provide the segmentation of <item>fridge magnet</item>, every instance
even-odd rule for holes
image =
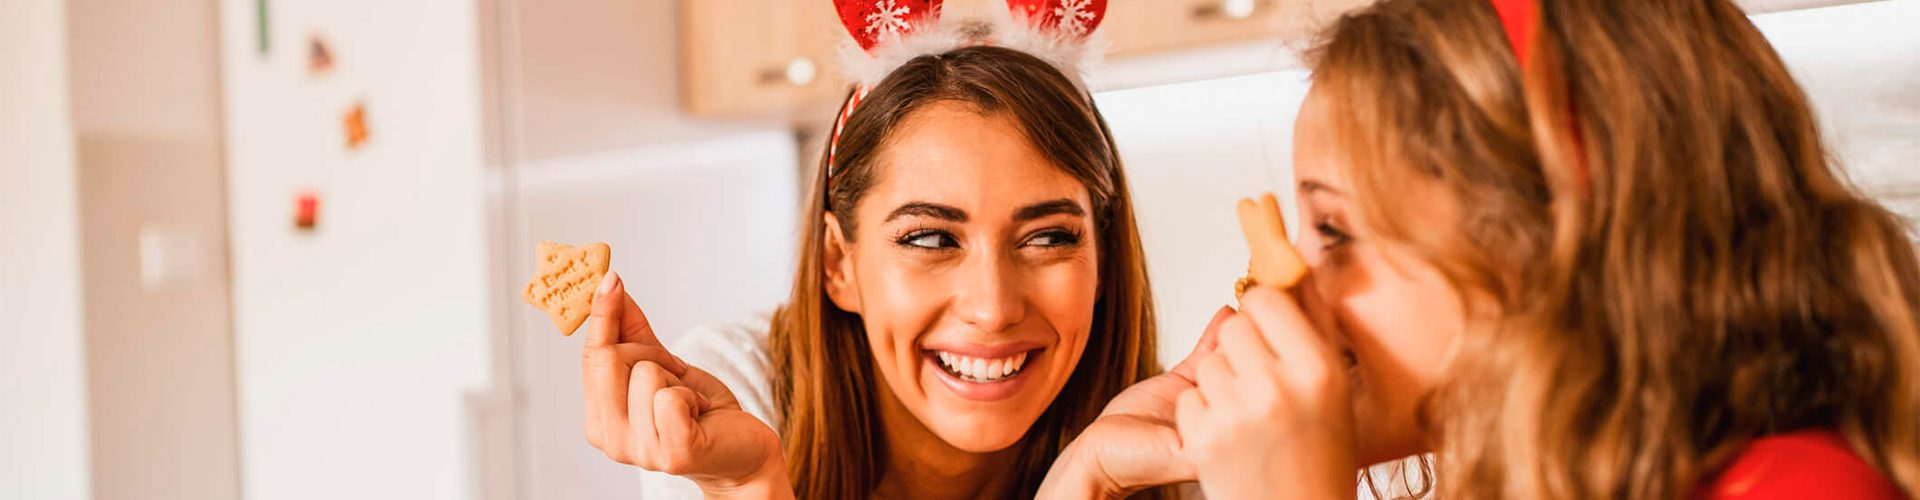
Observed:
[[[268,0],[256,0],[255,7],[256,34],[258,51],[260,55],[264,57],[269,54],[270,44],[268,17]]]
[[[366,115],[364,103],[355,103],[347,112],[342,120],[345,133],[346,147],[350,150],[359,148],[368,140],[369,134],[365,115]]]
[[[311,232],[317,228],[318,207],[319,203],[318,196],[314,191],[308,190],[296,194],[294,223],[295,229],[301,232]]]
[[[323,75],[331,70],[333,66],[333,58],[329,45],[324,38],[318,35],[314,35],[309,38],[308,63],[309,74],[313,76]]]

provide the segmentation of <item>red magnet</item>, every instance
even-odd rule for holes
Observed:
[[[296,199],[296,205],[295,224],[296,228],[305,231],[312,231],[317,225],[318,195],[308,190],[299,194]]]

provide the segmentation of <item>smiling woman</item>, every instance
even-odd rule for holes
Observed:
[[[1158,376],[1107,407],[1130,386],[1160,374],[1146,270],[1125,179],[1106,125],[1087,94],[1056,66],[1019,50],[976,45],[910,59],[864,93],[824,156],[800,243],[798,267],[790,300],[774,316],[690,333],[668,354],[616,275],[609,275],[596,303],[585,362],[588,440],[615,460],[648,469],[643,482],[647,498],[767,496],[810,498],[995,498],[1035,496],[1051,470],[1063,490],[1082,486],[1123,493],[1192,476],[1173,462],[1169,403],[1185,378]],[[1103,454],[1123,439],[1135,445],[1124,459]],[[1091,449],[1060,460],[1071,441],[1096,425],[1075,449]]]
[[[877,86],[847,121],[837,151],[839,161],[813,209],[819,221],[805,235],[793,302],[781,314],[772,340],[779,405],[788,411],[784,426],[789,464],[803,496],[846,497],[880,493],[924,498],[928,487],[969,496],[1031,495],[1056,455],[1123,387],[1156,373],[1150,292],[1122,173],[1105,127],[1089,99],[1056,69],[1031,55],[997,47],[973,47],[910,61]]]

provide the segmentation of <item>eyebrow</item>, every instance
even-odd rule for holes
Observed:
[[[1069,215],[1077,217],[1085,215],[1086,211],[1075,201],[1063,198],[1039,203],[1021,208],[1014,217],[1015,222],[1025,222],[1055,215]]]
[[[925,202],[909,202],[895,209],[885,218],[887,222],[901,217],[914,216],[930,217],[955,222],[964,223],[969,219],[966,212],[955,207]]]
[[[1325,192],[1329,194],[1343,196],[1346,194],[1327,184],[1317,180],[1311,179],[1301,180],[1298,190],[1301,194],[1311,194],[1317,192]]]
[[[955,207],[927,202],[909,202],[894,209],[885,219],[889,222],[899,218],[912,216],[929,217],[959,223],[968,222],[969,216],[965,211]],[[1055,215],[1085,216],[1086,211],[1078,202],[1063,198],[1028,205],[1017,211],[1013,218],[1017,222],[1029,221]]]

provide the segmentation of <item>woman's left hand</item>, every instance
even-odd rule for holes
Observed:
[[[1346,372],[1333,343],[1318,331],[1295,299],[1271,290],[1253,289],[1241,298],[1241,311],[1220,324],[1218,351],[1199,363],[1195,372],[1197,389],[1180,395],[1176,411],[1179,435],[1189,461],[1196,467],[1202,488],[1208,499],[1353,498],[1356,493],[1352,397]]]
[[[1179,395],[1194,388],[1194,371],[1199,361],[1212,353],[1217,343],[1214,333],[1222,322],[1233,314],[1232,308],[1222,307],[1214,316],[1190,355],[1171,371],[1146,379],[1126,389],[1109,402],[1100,416],[1075,439],[1054,463],[1036,496],[1040,498],[1122,498],[1148,487],[1195,480],[1194,469],[1185,459],[1174,423],[1175,406]]]

